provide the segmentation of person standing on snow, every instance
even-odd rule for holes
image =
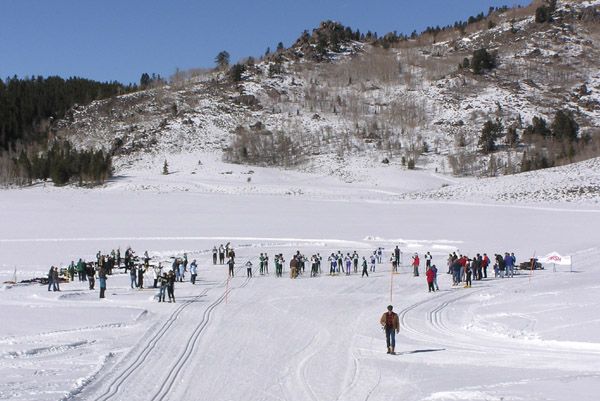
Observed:
[[[395,334],[399,332],[399,319],[397,314],[393,312],[393,306],[388,304],[387,311],[380,317],[380,323],[385,332],[386,338],[387,349],[387,353],[390,354],[395,355]]]
[[[218,251],[216,246],[214,246],[212,251],[212,255],[213,265],[216,265],[217,263],[218,255]]]
[[[465,280],[465,284],[464,288],[470,288],[472,284],[472,261],[468,258],[467,261],[464,267],[465,271],[465,275],[466,279]]]
[[[88,280],[89,288],[90,290],[94,290],[95,284],[95,270],[92,262],[91,262],[86,265],[86,276]]]
[[[281,252],[275,262],[276,266],[276,275],[278,275],[278,277],[282,277],[283,271],[283,267],[285,263],[285,260],[282,253]]]
[[[221,245],[220,243],[219,250],[219,262],[220,264],[224,264],[225,260],[225,250],[222,243]]]
[[[346,270],[346,275],[348,275],[348,277],[351,273],[352,261],[349,252],[345,258]]]
[[[328,260],[330,264],[330,269],[329,274],[330,276],[334,275],[336,270],[336,266],[337,262],[336,261],[337,259],[333,253],[329,256]]]
[[[134,286],[136,288],[138,287],[137,276],[137,272],[135,266],[131,266],[130,273],[130,285],[133,290]]]
[[[394,250],[394,257],[396,266],[399,266],[400,264],[400,254],[401,254],[400,250],[398,246],[396,246]]]
[[[268,268],[269,258],[267,253],[265,253],[264,256],[264,270],[263,272],[268,275],[269,273]]]
[[[426,262],[426,269],[431,267],[432,256],[429,251],[424,255],[424,258]]]
[[[486,253],[484,253],[483,256],[481,264],[482,268],[483,278],[487,278],[487,267],[489,266],[490,262],[490,260]]]
[[[432,270],[434,275],[433,278],[433,283],[436,291],[439,291],[439,289],[437,281],[437,276],[438,270],[435,264],[430,267],[430,270]]]
[[[316,277],[318,274],[318,260],[317,255],[312,255],[311,259],[311,277]]]
[[[392,265],[392,272],[397,273],[398,271],[398,266],[395,258],[393,254],[390,258],[390,262]]]
[[[449,254],[449,256],[447,259],[447,265],[448,269],[447,274],[453,274],[452,268],[453,262],[454,264],[454,259],[452,254]]]
[[[159,262],[158,266],[153,267],[153,288],[157,288],[158,282],[159,279],[162,274],[162,264]]]
[[[370,268],[371,272],[375,272],[376,260],[376,252],[374,252],[370,257]]]
[[[293,279],[297,278],[298,275],[299,263],[296,255],[294,255],[290,261],[290,266],[289,264],[290,270],[290,277]]]
[[[169,279],[168,274],[165,274],[161,272],[161,274],[157,277],[159,277],[160,285],[158,297],[158,302],[165,302],[165,297],[169,283]]]
[[[68,267],[68,272],[70,279],[71,282],[74,281],[75,270],[76,270],[74,261],[71,261],[71,263]]]
[[[167,275],[167,291],[169,299],[169,303],[173,302],[174,304],[175,300],[174,291],[174,287],[176,279],[175,275],[173,271],[170,271]]]
[[[507,276],[513,277],[514,273],[513,269],[514,269],[513,259],[509,254],[507,251],[505,254],[504,260],[505,268],[505,277],[509,277]]]
[[[99,298],[105,298],[106,285],[107,275],[106,271],[104,267],[100,267],[98,271],[98,278],[100,291]]]
[[[259,260],[259,273],[260,275],[264,275],[264,257],[263,253],[260,253]]]
[[[81,258],[78,261],[76,271],[77,269],[79,280],[81,282],[82,282],[86,281],[85,272],[85,264]]]
[[[426,279],[428,286],[428,291],[431,292],[435,292],[434,282],[435,274],[431,267],[426,267]]]
[[[231,256],[228,260],[227,264],[229,269],[229,277],[233,278],[234,276],[234,268],[235,264],[233,256],[232,258]]]
[[[515,257],[514,253],[511,252],[510,256],[512,261],[513,271],[514,274],[514,270],[517,269],[516,257]]]
[[[48,272],[48,291],[53,291],[57,291],[57,286],[54,280],[54,266],[51,266],[51,267]]]
[[[179,260],[178,270],[179,274],[178,276],[179,278],[179,282],[183,282],[185,277],[185,273],[187,265],[187,255],[185,261],[181,260]]]
[[[359,256],[355,250],[352,256],[353,261],[354,273],[356,273],[358,272]]]
[[[482,260],[483,260],[482,256],[478,253],[474,259],[472,265],[473,269],[473,273],[475,280],[481,280],[482,278]]]
[[[137,286],[140,290],[144,288],[143,286],[144,284],[144,275],[146,271],[145,265],[140,264],[138,267],[138,281]]]
[[[190,277],[191,283],[191,284],[195,285],[197,274],[197,263],[195,259],[194,259],[190,265],[190,273],[191,279]]]
[[[419,257],[417,253],[416,252],[412,258],[412,262],[414,278],[419,276],[419,267],[420,261]]]
[[[247,277],[250,278],[252,277],[252,262],[249,260],[248,260],[245,265],[247,269]]]
[[[366,258],[363,255],[362,260],[362,273],[361,277],[363,277],[366,275],[368,278],[368,266]]]

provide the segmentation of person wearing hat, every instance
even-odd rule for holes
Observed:
[[[399,319],[397,314],[393,310],[393,306],[388,304],[387,311],[381,316],[380,323],[386,334],[387,352],[389,354],[395,355],[395,334],[399,332]]]

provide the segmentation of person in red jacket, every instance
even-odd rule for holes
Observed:
[[[486,253],[483,254],[482,264],[483,274],[483,278],[487,278],[487,267],[489,266],[490,262],[490,260]]]
[[[414,273],[413,271],[415,277],[419,276],[419,272],[418,270],[420,262],[419,256],[416,252],[415,254],[412,258],[412,264],[414,271]]]
[[[434,282],[435,278],[435,273],[433,269],[431,268],[427,268],[426,273],[426,278],[428,285],[429,292],[435,292]]]

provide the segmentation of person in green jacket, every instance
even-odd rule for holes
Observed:
[[[75,270],[76,270],[74,261],[71,261],[71,263],[68,267],[68,272],[70,279],[70,281],[74,281]]]
[[[82,260],[81,258],[80,258],[77,264],[77,265],[76,269],[78,273],[79,281],[86,281],[85,272],[85,264]]]

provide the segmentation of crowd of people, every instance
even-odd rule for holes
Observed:
[[[60,270],[53,266],[48,273],[48,291],[60,291],[60,274],[73,281],[77,277],[80,282],[87,282],[90,290],[94,290],[97,278],[100,289],[100,299],[105,297],[107,278],[112,275],[115,269],[123,269],[124,273],[129,275],[131,289],[144,289],[144,277],[150,272],[153,280],[152,288],[158,289],[156,299],[160,302],[175,302],[175,283],[189,281],[192,285],[196,283],[198,272],[198,264],[195,258],[189,263],[187,252],[171,258],[170,268],[165,268],[162,261],[153,261],[146,250],[141,258],[129,246],[122,257],[119,248],[106,254],[98,252],[94,261],[90,262],[80,259],[76,264],[73,260],[68,267]],[[383,248],[379,247],[365,255],[361,256],[357,251],[343,253],[342,251],[333,252],[324,259],[319,252],[308,256],[298,251],[290,257],[288,264],[282,253],[275,254],[273,258],[275,277],[284,277],[285,266],[289,266],[289,278],[296,279],[303,276],[316,277],[324,273],[330,276],[343,276],[359,275],[369,277],[369,273],[375,273],[383,260]],[[452,275],[452,286],[471,287],[473,280],[477,281],[488,278],[488,267],[493,266],[495,277],[511,277],[515,274],[516,260],[514,253],[496,254],[491,260],[485,252],[471,257],[453,252],[447,256],[447,273]],[[433,257],[429,251],[420,256],[417,252],[411,255],[409,266],[414,277],[418,277],[422,259],[425,263],[425,273],[428,292],[439,292],[438,277],[438,268],[432,263]],[[229,278],[233,278],[236,270],[236,255],[231,243],[212,247],[212,265],[227,265]],[[260,276],[270,275],[270,257],[265,251],[258,256],[244,261],[247,277],[253,277],[256,267]],[[402,263],[403,252],[397,246],[390,251],[391,273],[397,273]]]

